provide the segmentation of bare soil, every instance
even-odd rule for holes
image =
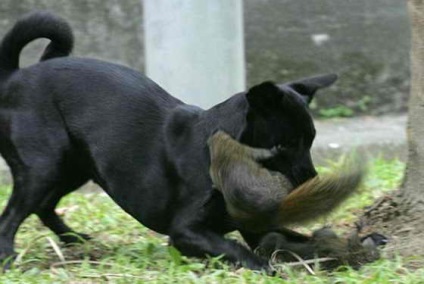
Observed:
[[[398,191],[391,195],[384,196],[378,200],[370,207],[366,209],[360,221],[367,225],[366,230],[370,232],[373,231],[381,233],[389,238],[389,242],[384,250],[387,257],[392,257],[399,255],[406,257],[424,256],[424,212],[418,212],[409,210],[402,202],[402,198]]]

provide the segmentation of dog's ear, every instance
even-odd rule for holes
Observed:
[[[273,107],[279,106],[281,103],[282,93],[279,88],[274,82],[266,81],[249,89],[246,95],[247,100],[251,108],[260,111],[264,111],[268,110]]]
[[[337,80],[338,76],[335,74],[325,74],[327,75],[322,75],[306,78],[293,82],[286,84],[285,85],[290,87],[303,96],[307,103],[309,104],[312,100],[315,94],[319,89],[331,86]]]

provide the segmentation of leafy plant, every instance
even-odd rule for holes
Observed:
[[[354,111],[352,109],[345,106],[340,105],[332,108],[319,109],[319,115],[324,118],[346,117],[350,117],[354,115]]]

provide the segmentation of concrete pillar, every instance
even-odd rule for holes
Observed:
[[[187,103],[207,108],[220,102],[232,95],[245,89],[245,68],[243,36],[242,0],[144,0],[145,55],[146,69],[147,75],[171,94]]]

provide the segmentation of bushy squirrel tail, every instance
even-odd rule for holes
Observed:
[[[315,219],[331,212],[358,189],[365,175],[366,169],[365,161],[362,157],[356,156],[345,160],[341,169],[334,173],[315,177],[307,181],[295,189],[283,199],[279,208],[279,226],[295,223],[304,223]]]

